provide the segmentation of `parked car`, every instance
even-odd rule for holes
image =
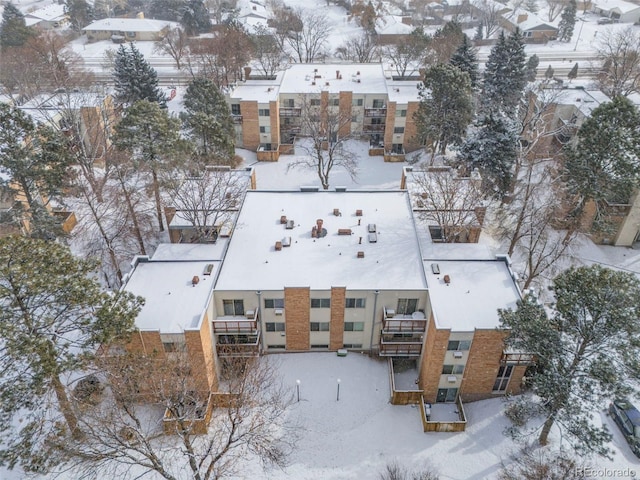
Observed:
[[[609,412],[624,435],[631,449],[637,457],[640,457],[640,413],[627,399],[618,399],[611,403],[609,407]]]
[[[612,18],[606,17],[602,17],[597,20],[597,24],[602,25],[606,24],[610,24],[614,22]]]

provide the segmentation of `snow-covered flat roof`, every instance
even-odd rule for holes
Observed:
[[[192,261],[150,261],[138,263],[128,279],[124,290],[147,299],[136,320],[136,327],[142,330],[159,330],[163,333],[181,333],[185,329],[197,327],[204,311],[211,293],[218,263],[214,262]],[[210,275],[202,274],[210,263],[214,266]],[[194,276],[199,276],[199,282],[195,285],[191,284]]]
[[[350,91],[356,94],[379,93],[386,93],[387,89],[385,76],[382,64],[292,64],[284,73],[280,88],[280,94],[299,93],[308,93],[324,91],[331,93],[338,93],[342,91]]]
[[[281,72],[276,75],[276,79],[272,80],[247,80],[234,87],[229,93],[230,98],[234,100],[255,101],[259,103],[266,103],[277,100],[283,73]],[[254,70],[252,73],[257,75],[260,73]]]
[[[349,289],[386,289],[401,290],[426,288],[418,245],[407,193],[398,191],[302,192],[248,191],[216,285],[216,290],[280,290],[286,287],[307,286],[313,289],[328,289],[334,286],[345,286]],[[311,232],[318,218],[323,220],[322,227],[328,232],[324,238],[311,238]],[[376,243],[369,243],[368,224],[375,224]],[[286,225],[280,223],[282,215],[293,221],[294,229],[286,229]],[[279,251],[275,250],[276,241],[291,240],[290,246],[285,246]],[[351,229],[351,235],[339,235],[338,229]],[[357,258],[358,251],[364,252],[364,258]],[[356,216],[356,210],[362,210],[362,216]],[[333,210],[338,209],[341,215],[335,216]]]
[[[499,326],[497,309],[515,308],[517,300],[520,299],[520,292],[513,279],[509,268],[503,260],[481,261],[483,260],[441,261],[424,260],[431,301],[438,328],[449,328],[453,331],[470,332],[476,329],[491,329]],[[441,274],[433,274],[431,263],[437,263]],[[449,275],[450,283],[446,284],[444,280],[445,275]]]
[[[150,19],[126,18],[105,18],[92,23],[81,29],[84,31],[116,31],[139,32],[158,32],[162,30],[166,27],[174,24],[174,22]]]
[[[555,103],[563,105],[573,105],[586,116],[590,116],[592,111],[603,103],[610,102],[611,100],[608,96],[599,90],[587,90],[580,88],[567,88],[560,91],[559,92]]]
[[[159,244],[152,257],[153,261],[210,261],[218,261],[222,260],[228,239],[219,237],[215,244],[165,243]]]
[[[44,7],[25,14],[25,20],[28,20],[30,18],[36,19],[40,21],[54,21],[62,19],[66,16],[64,4],[51,4]]]
[[[592,9],[596,7],[603,11],[617,11],[621,13],[621,14],[628,13],[640,8],[640,5],[630,2],[623,0],[594,0]]]
[[[419,102],[419,91],[418,86],[421,82],[420,81],[408,80],[396,81],[388,80],[387,83],[389,100],[395,102],[400,105],[407,104],[410,102]]]

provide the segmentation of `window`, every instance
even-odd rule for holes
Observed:
[[[329,322],[311,322],[310,325],[310,330],[313,331],[329,331]]]
[[[357,349],[362,348],[362,344],[343,344],[343,348],[352,348]]]
[[[394,133],[397,134],[403,134],[404,132],[404,127],[394,127]]]
[[[239,115],[241,114],[240,105],[238,104],[231,104],[231,113],[234,115]]]
[[[405,109],[401,109],[403,110],[397,110],[396,115],[398,117],[406,117],[407,113],[407,110]]]
[[[314,98],[316,99],[310,99],[310,105],[313,106],[320,106],[320,99]]]
[[[259,109],[258,112],[259,116],[270,116],[270,110],[268,109]]]
[[[312,344],[311,343],[310,348],[315,349],[328,349],[329,347],[329,345],[327,344]]]
[[[365,308],[365,303],[366,299],[364,298],[346,298],[345,304],[345,308]]]
[[[283,107],[289,108],[293,108],[295,106],[294,99],[284,99],[283,102]]]
[[[364,329],[364,322],[345,322],[344,325],[344,331],[363,331]]]
[[[266,325],[266,331],[269,332],[284,332],[285,330],[285,324],[280,322],[266,322],[265,327]]]
[[[384,100],[378,99],[374,99],[373,102],[373,108],[383,108],[385,107],[384,102]]]
[[[396,310],[396,314],[405,315],[410,315],[414,313],[417,309],[418,303],[418,299],[399,298]]]
[[[445,375],[458,374],[462,374],[464,371],[464,365],[443,365],[442,374]]]
[[[330,298],[311,298],[311,308],[330,308],[330,304],[331,302]]]
[[[352,123],[359,123],[359,119],[358,115],[352,115],[351,119]]]
[[[445,388],[443,389],[438,389],[436,400],[436,402],[440,403],[445,402],[455,402],[458,392],[458,388]]]
[[[397,154],[402,154],[404,153],[403,144],[392,144],[392,153]]]
[[[126,34],[128,38],[134,38],[136,37],[136,33],[134,32],[127,32]]]
[[[464,351],[469,350],[471,341],[466,340],[462,340],[458,341],[457,340],[453,341],[449,341],[447,350],[452,351]]]
[[[493,391],[496,392],[504,392],[506,389],[510,379],[513,369],[513,365],[507,365],[505,366],[500,366],[495,383],[494,382]]]
[[[285,345],[281,344],[278,344],[274,345],[270,345],[266,348],[273,350],[274,349],[285,349]]]
[[[284,299],[280,298],[275,299],[271,299],[265,298],[264,301],[264,308],[267,309],[280,308],[284,308]]]
[[[331,99],[329,104],[332,106],[339,106],[339,99],[337,98],[333,99]]]
[[[359,98],[361,99],[354,99],[352,103],[353,106],[357,106],[362,107],[363,105],[363,99]]]
[[[240,315],[240,316],[244,315],[244,305],[243,300],[237,300],[223,300],[224,315],[232,315],[230,316]]]
[[[261,126],[259,127],[260,133],[270,133],[270,127],[268,126]]]
[[[170,342],[163,342],[162,344],[165,352],[167,353],[176,352],[177,350],[176,343]]]

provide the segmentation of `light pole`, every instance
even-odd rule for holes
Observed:
[[[335,401],[339,401],[340,393],[340,385],[341,381],[338,377],[337,382],[337,400]]]
[[[581,35],[582,31],[585,21],[584,19],[577,17],[576,18],[576,19],[581,21],[581,23],[577,40],[573,50],[576,51]]]
[[[300,400],[300,383],[301,383],[299,379],[296,380],[297,399],[298,403]]]

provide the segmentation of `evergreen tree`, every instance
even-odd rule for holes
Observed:
[[[474,132],[468,136],[459,153],[459,157],[467,166],[470,171],[476,168],[480,171],[483,181],[483,187],[487,193],[499,198],[505,195],[510,191],[513,178],[513,168],[516,158],[518,137],[513,121],[508,118],[492,113],[482,117]]]
[[[576,21],[576,15],[577,9],[576,0],[570,0],[568,4],[565,7],[562,12],[561,19],[558,26],[558,40],[565,42],[570,42],[572,38],[573,33]]]
[[[537,69],[539,65],[539,60],[538,55],[532,54],[527,61],[526,70],[526,78],[528,82],[535,82],[537,75]]]
[[[209,163],[224,164],[231,164],[234,154],[235,131],[229,108],[223,95],[214,83],[208,79],[200,77],[193,80],[187,88],[184,98],[185,111],[182,116],[185,128],[192,139],[197,143],[199,152]]]
[[[2,17],[2,21],[0,24],[0,47],[12,47],[21,46],[25,44],[29,37],[33,35],[32,30],[28,27],[26,25],[24,16],[13,3],[9,2],[4,7]]]
[[[603,455],[609,453],[606,445],[611,437],[605,426],[597,426],[592,421],[592,413],[601,410],[605,400],[628,394],[637,389],[635,381],[640,373],[637,350],[640,343],[640,284],[635,275],[595,266],[568,269],[553,280],[553,289],[556,301],[548,316],[543,307],[529,296],[518,302],[517,310],[499,310],[501,324],[509,333],[506,343],[511,350],[535,354],[537,367],[528,378],[534,394],[523,399],[529,406],[529,410],[543,415],[545,419],[539,438],[540,444],[545,445],[552,426],[557,425],[562,431],[562,438],[568,440],[577,453],[597,453]]]
[[[30,117],[21,110],[0,102],[0,172],[3,178],[2,182],[12,193],[15,198],[21,198],[25,201],[12,210],[15,223],[27,222],[30,235],[40,238],[51,239],[62,233],[59,222],[47,209],[50,198],[59,194],[69,176],[69,169],[71,162],[68,146],[60,133],[47,126],[35,125]]]
[[[458,68],[463,72],[468,73],[472,88],[477,88],[479,80],[478,62],[475,50],[470,40],[467,35],[464,35],[462,42],[453,55],[450,62],[454,66]]]
[[[522,34],[519,29],[506,37],[502,31],[497,42],[491,50],[484,73],[484,85],[483,106],[490,111],[498,111],[512,116],[517,113],[517,107],[521,100],[526,82],[526,59]]]
[[[151,1],[148,7],[148,12],[151,17],[157,19],[171,21],[179,21],[181,17],[181,9],[187,4],[187,0],[151,0]]]
[[[92,274],[96,265],[92,261],[76,259],[66,247],[60,244],[16,236],[0,238],[0,364],[0,463],[11,468],[20,463],[26,471],[43,472],[58,459],[48,440],[55,437],[60,441],[70,434],[78,438],[81,434],[68,391],[64,381],[69,373],[82,371],[90,365],[97,348],[132,332],[134,320],[142,301],[125,292],[104,293]]]
[[[164,231],[159,184],[159,173],[167,168],[173,156],[178,154],[183,146],[179,134],[180,124],[178,120],[169,116],[166,110],[161,108],[158,103],[145,100],[140,100],[127,108],[124,118],[117,124],[114,143],[118,149],[131,153],[138,170],[148,171],[151,175],[157,215],[160,231]]]
[[[180,10],[180,22],[188,36],[192,36],[210,31],[212,25],[209,13],[203,1],[204,0],[189,0]]]
[[[453,144],[458,144],[462,141],[467,127],[471,121],[473,112],[473,106],[471,84],[468,74],[449,64],[442,64],[431,67],[425,74],[423,83],[420,87],[420,104],[415,116],[419,137],[432,148],[432,160],[436,152],[444,154],[448,145]]]
[[[482,40],[483,38],[483,27],[482,23],[479,23],[476,28],[476,30],[474,36],[474,40]]]
[[[545,72],[545,78],[546,80],[550,80],[553,79],[554,74],[554,70],[550,64]]]
[[[578,63],[576,62],[568,74],[568,77],[570,81],[578,77]]]
[[[65,10],[69,17],[72,28],[76,31],[79,31],[94,20],[94,14],[92,5],[88,4],[86,0],[67,0],[65,7]]]
[[[626,97],[618,96],[610,102],[602,104],[592,111],[591,115],[578,130],[576,144],[567,150],[565,162],[565,177],[570,192],[578,197],[578,214],[588,201],[593,201],[596,205],[595,227],[605,232],[608,227],[606,218],[603,214],[607,203],[628,203],[634,190],[640,187],[640,112]]]
[[[115,100],[121,104],[126,104],[130,105],[140,100],[147,100],[151,102],[156,102],[164,107],[166,103],[166,99],[164,94],[158,86],[157,72],[153,69],[133,43],[130,43],[128,49],[124,44],[120,46],[116,53],[114,63]]]

